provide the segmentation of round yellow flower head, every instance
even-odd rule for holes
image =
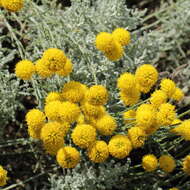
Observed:
[[[116,61],[120,59],[121,59],[122,55],[123,57],[124,51],[124,50],[120,43],[116,41],[115,44],[114,49],[113,47],[112,51],[108,51],[103,54],[111,61]]]
[[[130,94],[126,93],[122,91],[119,93],[120,97],[120,98],[126,106],[130,106],[135,104],[139,101],[140,97],[140,91],[136,88],[134,86],[134,88]]]
[[[105,115],[105,108],[102,106],[97,106],[90,104],[87,102],[82,106],[82,109],[85,115],[87,115],[91,117],[97,118],[103,115],[104,113]]]
[[[162,104],[159,108],[159,111],[157,113],[157,121],[160,125],[164,126],[165,125],[170,125],[172,123],[176,116],[175,110],[175,106],[172,105],[168,103],[164,103],[166,104]]]
[[[86,98],[87,102],[93,105],[102,105],[106,104],[106,103],[108,99],[108,94],[107,90],[104,86],[100,85],[95,85],[91,87],[90,87],[88,91],[86,93]]]
[[[47,116],[49,120],[54,120],[52,121],[56,120],[54,121],[60,121],[60,113],[59,111],[62,107],[62,102],[57,100],[56,101],[52,101],[45,105],[45,108],[44,108],[46,116]]]
[[[71,82],[66,83],[63,88],[62,91],[61,96],[62,94],[62,98],[68,101],[75,103],[81,102],[83,99],[85,95],[85,90],[83,86],[84,85],[79,82],[73,81],[69,81]]]
[[[56,92],[52,92],[48,93],[48,94],[45,99],[45,103],[47,104],[53,101],[61,101],[62,99],[60,93]]]
[[[66,129],[64,128],[68,127],[68,124],[62,124],[58,122],[49,122],[44,125],[41,131],[41,139],[43,143],[44,147],[47,152],[48,153],[52,155],[56,155],[57,152],[60,148],[64,146],[64,137],[66,134]]]
[[[139,90],[142,92],[147,93],[157,81],[158,79],[158,73],[156,69],[152,65],[148,64],[145,64],[141,66],[137,68],[137,69],[135,73],[135,77],[137,82],[138,82],[139,86]]]
[[[170,188],[169,190],[180,190],[178,188],[172,187],[174,188]]]
[[[103,32],[99,33],[96,37],[96,42],[95,40],[96,46],[96,48],[101,51],[105,53],[106,52],[112,52],[113,50],[114,48],[115,50],[115,44],[116,42],[113,37],[112,34],[106,32]]]
[[[95,142],[96,138],[96,130],[93,126],[85,124],[80,124],[76,126],[73,131],[71,135],[72,139],[74,143],[75,144],[80,147],[83,148],[88,148],[91,144]]]
[[[1,0],[2,7],[8,10],[8,11],[15,12],[16,12],[23,8],[24,2],[24,0]]]
[[[23,60],[21,61],[20,61],[16,64],[15,71],[16,76],[21,79],[26,80],[30,80],[32,76],[35,72],[35,66],[31,61],[27,60]]]
[[[188,155],[184,158],[183,165],[183,170],[186,174],[190,175],[190,155]]]
[[[130,37],[131,39],[130,34],[131,33],[123,28],[118,28],[116,29],[112,32],[113,38],[117,41],[123,46],[128,45],[130,42]]]
[[[55,72],[60,70],[64,68],[65,62],[66,64],[67,59],[63,51],[59,49],[55,48],[50,48],[45,51],[44,51],[42,59],[43,59],[46,66],[49,70]]]
[[[144,131],[145,130],[140,129],[142,128],[137,127],[133,127],[129,129],[128,132],[128,136],[132,144],[133,148],[138,148],[143,146],[146,139],[146,135]]]
[[[97,163],[102,163],[106,161],[106,160],[109,156],[108,145],[107,146],[106,142],[102,141],[96,141],[93,145],[89,147],[88,152],[88,156],[91,161]]]
[[[7,179],[7,171],[4,169],[3,168],[0,164],[0,186],[2,186],[6,185],[8,177]]]
[[[70,146],[66,146],[64,147],[59,149],[56,156],[57,161],[60,166],[64,168],[75,168],[78,163],[79,163],[80,159],[80,155],[79,151],[75,148]]]
[[[78,118],[80,114],[80,110],[79,106],[73,103],[66,101],[67,102],[63,102],[61,106],[60,108],[59,106],[59,114],[61,121],[65,121],[69,123],[73,123],[73,122],[77,121]]]
[[[73,64],[72,64],[70,59],[67,58],[67,60],[63,68],[63,69],[57,71],[56,73],[61,76],[66,77],[67,76],[72,72],[73,68]]]
[[[168,79],[162,79],[161,84],[160,82],[161,90],[165,92],[169,99],[170,98],[171,98],[174,93],[175,93],[176,89],[176,85],[172,80]]]
[[[173,171],[175,169],[176,165],[175,161],[173,157],[168,155],[162,155],[159,159],[159,163],[160,167],[163,171],[168,172],[168,173]]]
[[[29,136],[36,139],[40,139],[40,135],[41,129],[45,123],[45,118],[46,120],[44,113],[37,109],[33,109],[29,111],[26,115],[26,121],[28,126],[28,130]]]
[[[130,141],[126,135],[117,135],[113,136],[110,140],[108,145],[109,153],[114,157],[120,159],[122,159],[128,156],[132,149],[132,145]]]
[[[184,97],[184,93],[183,92],[180,88],[176,88],[176,89],[173,95],[172,94],[172,99],[173,99],[177,101],[179,101],[183,99]]]
[[[156,108],[157,108],[162,104],[166,103],[167,99],[167,96],[164,91],[161,90],[157,90],[155,91],[151,94],[150,101],[152,105]]]
[[[45,64],[43,59],[40,59],[36,61],[35,67],[37,74],[39,74],[40,77],[44,79],[45,78],[51,77],[53,74],[54,73],[50,70],[48,68]]]
[[[124,93],[129,93],[133,90],[136,85],[135,76],[133,74],[129,73],[125,72],[127,73],[122,74],[118,79],[117,82],[117,86],[120,90],[126,92]]]
[[[37,127],[38,129],[38,126],[42,126],[45,122],[45,117],[44,113],[37,109],[31,109],[26,115],[26,121],[28,126]]]
[[[157,169],[158,165],[158,161],[156,157],[152,154],[147,154],[149,155],[145,155],[142,160],[142,165],[145,170],[149,172],[151,172]]]
[[[117,128],[117,124],[114,118],[108,114],[106,114],[104,115],[98,119],[97,120],[96,125],[95,125],[98,132],[102,135],[109,136],[107,135],[112,135],[116,128]]]
[[[135,120],[136,116],[136,111],[134,110],[131,110],[124,112],[123,115],[124,122],[127,124],[131,123]]]

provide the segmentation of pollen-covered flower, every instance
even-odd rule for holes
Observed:
[[[93,126],[85,124],[80,124],[76,126],[73,131],[71,135],[72,139],[74,143],[75,144],[80,147],[83,148],[88,148],[91,144],[95,142],[96,138],[96,130]]]
[[[164,91],[161,90],[157,90],[155,91],[151,94],[150,101],[152,105],[156,108],[157,108],[162,104],[166,103],[167,99],[167,96]]]
[[[87,102],[86,103],[85,102],[83,106],[82,104],[82,109],[85,115],[89,115],[88,116],[97,118],[103,115],[104,113],[105,115],[105,108],[102,106],[98,106],[90,104]]]
[[[123,28],[118,28],[116,29],[112,32],[113,38],[117,41],[123,46],[128,45],[130,42],[130,32],[126,30]]]
[[[151,172],[157,169],[158,165],[158,161],[156,157],[152,154],[147,154],[149,155],[145,155],[142,160],[142,165],[145,170],[149,172]]]
[[[159,159],[159,163],[160,167],[163,171],[168,172],[168,173],[173,171],[175,169],[176,165],[175,161],[173,157],[168,155],[162,155]]]
[[[108,145],[109,153],[114,157],[120,159],[122,159],[128,156],[132,149],[132,145],[130,141],[126,135],[117,135],[113,136],[110,140]]]
[[[124,112],[123,115],[124,122],[127,124],[131,123],[135,120],[136,116],[136,111],[134,110],[131,110]]]
[[[162,79],[161,84],[160,82],[161,90],[165,92],[169,99],[170,98],[171,98],[173,94],[174,94],[176,89],[176,85],[172,80],[168,79]]]
[[[159,109],[157,113],[157,121],[160,125],[164,126],[165,125],[170,125],[172,123],[176,116],[175,110],[175,106],[172,105],[168,103],[164,103],[166,104],[162,104],[159,108]]]
[[[66,64],[67,59],[64,52],[62,50],[55,48],[50,48],[45,51],[44,51],[42,59],[43,59],[46,66],[49,70],[55,72],[60,70],[64,68],[65,62]]]
[[[134,88],[136,85],[135,76],[133,74],[129,73],[125,72],[127,73],[124,73],[118,78],[117,83],[117,87],[122,91],[127,92],[125,93],[130,93]]]
[[[133,127],[129,129],[128,132],[128,136],[132,144],[133,148],[138,148],[143,146],[146,139],[146,135],[144,131],[145,130],[140,129],[142,128],[137,127]]]
[[[59,111],[62,107],[62,102],[57,100],[56,101],[52,101],[47,104],[46,103],[44,110],[45,108],[45,113],[49,120],[58,121],[60,121],[60,115]]]
[[[87,102],[93,105],[102,105],[106,104],[106,103],[108,99],[108,94],[107,90],[104,86],[100,85],[95,85],[91,87],[90,87],[88,91],[86,93],[86,98]]]
[[[137,68],[137,69],[135,73],[135,77],[137,82],[138,82],[139,86],[139,90],[142,92],[147,93],[157,81],[158,79],[158,73],[156,69],[152,65],[148,64],[145,64],[141,66]]]
[[[7,181],[8,177],[7,179],[7,172],[0,164],[0,186],[2,186],[6,185]]]
[[[108,114],[106,114],[101,117],[97,119],[96,126],[95,124],[97,131],[102,135],[106,135],[104,136],[111,135],[112,135],[116,128],[117,128],[117,124],[114,118]]]
[[[15,71],[16,76],[21,79],[26,80],[30,80],[32,76],[35,72],[35,66],[31,61],[27,60],[23,60],[21,61],[20,61],[16,64]]]
[[[59,149],[56,156],[57,161],[60,166],[64,168],[72,168],[76,167],[77,163],[78,164],[80,160],[80,155],[79,151],[75,148],[70,146],[66,146],[64,147]]]
[[[40,74],[38,75],[42,78],[47,78],[52,76],[53,74],[54,73],[50,70],[48,68],[45,64],[43,59],[40,59],[36,61],[35,67],[37,74]]]
[[[63,88],[62,91],[61,96],[62,94],[62,98],[66,100],[74,103],[78,103],[78,102],[82,101],[85,95],[85,90],[84,86],[80,82],[74,81],[69,81],[71,82],[66,83]]]
[[[107,146],[106,142],[102,141],[96,141],[95,143],[88,148],[88,156],[90,159],[92,161],[96,163],[101,163],[105,161],[109,156],[108,144]]]
[[[190,175],[190,155],[187,155],[184,160],[183,163],[183,170],[186,174]]]
[[[45,103],[47,104],[53,101],[61,101],[62,99],[60,93],[56,92],[52,92],[48,93],[48,94],[45,99]]]
[[[58,122],[49,122],[44,125],[41,131],[41,138],[44,147],[47,152],[48,153],[52,155],[56,155],[57,151],[64,146],[64,137],[66,133],[66,131],[65,127],[68,127],[68,124],[62,124]]]
[[[8,11],[15,12],[16,12],[23,8],[24,2],[24,0],[1,0],[2,7],[8,10]]]
[[[183,99],[184,95],[183,91],[179,88],[176,88],[176,89],[173,95],[172,94],[172,99],[177,100],[175,101],[179,101]]]
[[[67,76],[72,72],[73,68],[73,64],[72,64],[70,59],[67,58],[66,62],[63,68],[63,69],[58,70],[56,73],[61,76],[66,77]]]
[[[69,123],[71,123],[75,122],[78,118],[80,114],[80,110],[79,106],[73,103],[66,101],[67,102],[63,102],[61,105],[61,107],[59,107],[59,113],[60,119],[61,121],[65,121]]]

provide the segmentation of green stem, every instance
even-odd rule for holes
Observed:
[[[190,109],[177,116],[177,118],[180,118],[190,113]]]

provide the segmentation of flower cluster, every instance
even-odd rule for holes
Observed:
[[[24,60],[20,61],[16,64],[15,71],[16,76],[21,79],[26,80],[30,80],[33,75],[33,74],[37,73],[42,79],[50,77],[54,74],[57,74],[64,77],[69,75],[72,72],[73,66],[70,59],[66,57],[64,51],[56,48],[50,48],[45,51],[44,52],[42,58],[38,59],[35,63],[35,64],[29,60]]]
[[[112,61],[116,61],[120,59],[123,56],[124,52],[123,46],[125,46],[129,44],[130,42],[130,35],[129,31],[128,31],[123,28],[116,28],[112,33],[102,32],[97,35],[95,43],[98,50],[102,51],[107,58]]]
[[[24,5],[24,0],[1,0],[0,3],[0,7],[2,7],[8,10],[8,11],[15,12],[16,12],[22,9]]]

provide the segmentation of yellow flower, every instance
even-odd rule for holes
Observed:
[[[190,175],[190,155],[187,155],[184,160],[183,163],[183,170],[186,174]]]
[[[135,73],[136,81],[138,82],[139,86],[139,90],[142,92],[147,93],[157,81],[158,79],[158,73],[156,69],[152,65],[148,64],[145,64],[137,68],[136,72]]]
[[[16,12],[23,8],[24,2],[23,0],[1,0],[2,7],[8,10],[8,11],[15,12]]]
[[[131,110],[124,112],[123,115],[124,122],[127,124],[131,123],[135,120],[136,116],[136,111],[134,110]]]
[[[8,177],[7,179],[7,171],[4,169],[3,168],[0,164],[0,186],[2,186],[6,185]]]
[[[173,94],[174,94],[176,89],[176,85],[172,80],[168,79],[162,79],[161,84],[160,82],[161,90],[165,92],[169,99],[170,98],[171,98]]]
[[[75,144],[80,147],[83,148],[88,148],[91,144],[95,142],[96,138],[96,131],[94,127],[90,125],[84,124],[79,124],[81,125],[77,125],[74,129],[71,135],[72,139],[74,143]]]
[[[44,125],[41,131],[41,138],[44,147],[47,152],[48,153],[52,155],[56,155],[57,151],[61,148],[63,147],[64,143],[64,137],[66,134],[67,129],[68,131],[69,125],[67,123],[51,122],[49,122]]]
[[[62,99],[60,93],[56,92],[52,92],[48,93],[48,94],[45,99],[45,103],[47,104],[53,101],[61,101]]]
[[[77,124],[85,124],[85,118],[83,114],[81,113],[77,119],[77,121],[76,119]]]
[[[176,165],[175,161],[173,157],[168,155],[162,155],[159,159],[159,163],[160,167],[163,171],[168,172],[168,173],[173,171],[175,169]]]
[[[21,79],[26,80],[30,80],[32,76],[35,72],[35,66],[31,61],[27,60],[23,60],[21,61],[20,61],[16,64],[15,71],[16,76]]]
[[[107,90],[104,86],[100,85],[95,85],[91,87],[90,87],[88,91],[86,93],[86,98],[87,102],[93,105],[102,105],[106,104],[106,103],[108,99],[108,94]]]
[[[123,57],[124,52],[123,48],[120,43],[116,42],[115,41],[115,45],[113,50],[111,51],[105,52],[104,55],[111,61],[116,61],[120,59],[121,59],[122,55]]]
[[[107,146],[106,142],[102,141],[96,141],[93,145],[89,147],[88,152],[88,156],[90,159],[92,161],[96,163],[100,163],[105,162],[105,160],[109,157],[108,144]]]
[[[156,157],[152,154],[147,154],[149,155],[145,155],[142,160],[142,165],[145,170],[149,172],[151,172],[157,169],[158,165],[158,161]]]
[[[164,103],[166,104],[162,104],[159,108],[159,111],[157,113],[157,121],[160,125],[165,126],[163,125],[168,125],[172,124],[172,123],[176,116],[175,110],[175,106],[172,105],[168,103]]]
[[[142,128],[137,127],[133,127],[129,129],[128,132],[128,136],[132,144],[133,148],[138,148],[143,146],[144,144],[145,139],[146,141],[146,135],[144,131],[145,130],[140,129]]]
[[[55,48],[50,48],[46,50],[43,54],[42,60],[43,59],[46,66],[49,70],[55,72],[60,70],[64,68],[65,62],[66,64],[67,59],[63,51],[59,49]]]
[[[70,146],[66,146],[64,147],[59,149],[56,156],[57,161],[60,166],[64,168],[75,168],[78,163],[79,163],[80,159],[80,154],[76,148]]]
[[[113,136],[110,140],[108,145],[109,153],[114,157],[120,159],[122,159],[128,156],[132,149],[132,145],[130,141],[126,135],[117,135]]]
[[[160,90],[155,90],[157,91],[153,91],[155,92],[151,94],[150,101],[152,105],[156,108],[157,108],[162,104],[166,103],[167,99],[167,96],[164,91]]]
[[[66,100],[74,103],[81,102],[83,99],[85,95],[85,90],[83,86],[84,85],[79,82],[73,81],[69,81],[71,82],[66,83],[63,88],[62,91],[61,96],[62,94],[62,98]]]
[[[60,120],[60,110],[62,107],[62,102],[57,100],[56,101],[52,101],[45,105],[45,113],[49,120],[61,121]]]
[[[144,129],[144,130],[146,134],[146,135],[150,135],[156,132],[159,128],[160,127],[156,120],[155,120],[153,124],[152,125],[147,127],[148,128],[144,128],[144,126],[140,127],[142,126],[137,126],[139,127],[143,129]]]
[[[98,132],[102,135],[109,136],[107,135],[112,135],[116,128],[117,128],[117,124],[114,118],[109,115],[110,114],[106,114],[104,115],[98,119],[97,120],[96,125],[95,125]]]
[[[173,99],[177,101],[179,101],[183,99],[184,97],[184,93],[183,92],[180,88],[176,88],[176,89],[173,95],[172,94],[172,99]]]
[[[89,115],[88,116],[97,118],[101,116],[105,113],[105,108],[102,106],[100,106],[92,105],[87,102],[82,106],[82,109],[85,115]]]
[[[41,78],[47,78],[52,76],[53,74],[53,72],[49,70],[47,66],[45,64],[43,59],[40,59],[36,61],[35,67],[37,74],[39,74]]]
[[[126,30],[123,28],[118,28],[116,29],[112,32],[113,38],[117,41],[123,46],[128,45],[130,42],[130,32]]]
[[[134,88],[136,85],[135,76],[133,74],[129,73],[125,72],[127,73],[124,73],[118,78],[117,83],[117,87],[121,90],[126,93],[130,93]]]
[[[80,114],[80,110],[79,106],[73,103],[69,102],[65,101],[67,102],[63,102],[61,106],[60,108],[59,106],[59,114],[61,121],[65,121],[69,123],[73,123],[73,122],[77,121],[78,118]]]
[[[66,62],[63,68],[63,69],[57,71],[56,73],[61,76],[65,77],[69,75],[72,71],[73,70],[73,66],[70,59],[67,58]]]
[[[170,188],[169,190],[180,190],[178,188],[172,187],[174,188]]]
[[[180,125],[182,122],[180,119],[174,119],[173,122],[171,123],[171,125],[177,125],[177,126],[175,126],[175,128],[172,128],[170,131],[171,133],[177,133],[181,130],[180,128],[181,128]],[[178,125],[177,124],[178,124]]]
[[[122,91],[118,94],[120,94],[120,98],[126,106],[130,106],[135,104],[139,101],[140,97],[140,91],[136,88],[134,86],[134,88],[129,94],[125,92]]]

